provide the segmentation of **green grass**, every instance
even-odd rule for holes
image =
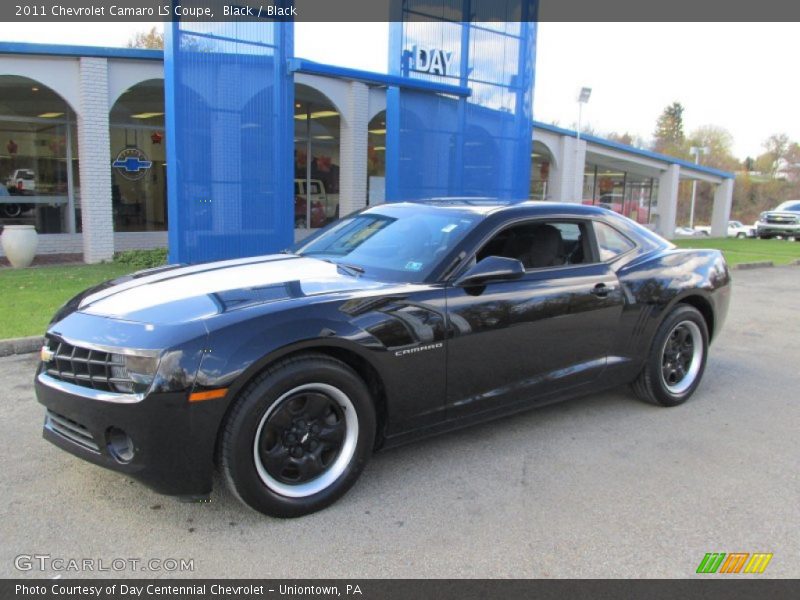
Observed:
[[[0,293],[3,309],[0,313],[0,339],[38,335],[43,334],[52,315],[65,301],[87,288],[101,282],[137,270],[129,264],[105,263],[96,265],[78,265],[43,267],[22,269],[0,268]]]
[[[699,249],[710,248],[718,249],[722,251],[729,265],[744,263],[764,261],[772,261],[777,265],[790,263],[800,258],[800,243],[786,240],[765,240],[750,238],[745,239],[729,238],[687,238],[672,240],[679,248],[695,248]]]

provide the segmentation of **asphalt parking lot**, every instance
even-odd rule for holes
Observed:
[[[354,489],[330,509],[299,520],[270,520],[239,504],[219,482],[211,504],[189,505],[158,495],[120,475],[80,461],[40,439],[43,411],[34,398],[31,384],[36,358],[32,355],[0,358],[0,376],[5,392],[2,399],[0,479],[5,500],[0,508],[0,577],[38,577],[59,575],[55,570],[21,572],[13,565],[18,554],[45,554],[55,558],[102,559],[108,565],[114,558],[194,559],[194,572],[144,573],[128,569],[82,576],[307,577],[691,577],[706,552],[771,552],[775,555],[762,577],[800,577],[800,478],[800,405],[798,395],[800,360],[800,266],[735,272],[733,300],[726,327],[713,345],[704,381],[695,397],[679,408],[663,409],[640,403],[625,389],[548,407],[376,455]]]

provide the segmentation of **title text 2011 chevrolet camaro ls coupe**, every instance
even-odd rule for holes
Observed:
[[[373,450],[534,406],[630,382],[643,399],[665,406],[680,405],[695,391],[703,374],[710,339],[720,331],[730,302],[730,275],[722,255],[714,250],[680,250],[636,223],[599,207],[563,204],[445,199],[425,202],[387,204],[345,217],[282,254],[190,266],[168,266],[117,279],[82,293],[59,309],[48,330],[36,381],[38,399],[46,408],[44,436],[56,445],[94,463],[128,474],[163,493],[198,499],[210,495],[215,463],[235,494],[254,509],[280,517],[300,516],[330,505],[355,483]]]

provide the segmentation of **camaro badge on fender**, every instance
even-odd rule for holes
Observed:
[[[399,356],[398,357],[406,355],[434,349],[443,348],[443,342],[437,342],[439,343],[430,344],[413,348],[401,350],[395,352],[395,356]]]

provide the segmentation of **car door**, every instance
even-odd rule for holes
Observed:
[[[447,291],[449,338],[447,346],[447,395],[448,419],[499,408],[519,402],[543,400],[555,392],[591,382],[603,372],[621,313],[624,300],[618,279],[609,265],[599,260],[590,223],[574,220],[561,222],[549,220],[546,225],[579,231],[580,240],[571,240],[573,245],[580,243],[580,261],[574,255],[563,263],[541,267],[529,266],[521,279],[491,282],[481,287],[450,286]],[[490,240],[476,255],[477,260],[494,241]],[[493,255],[506,255],[497,244]],[[541,225],[541,219],[523,225]]]

